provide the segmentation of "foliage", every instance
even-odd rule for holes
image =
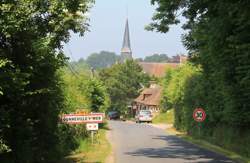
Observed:
[[[96,79],[89,79],[91,75],[85,72],[87,71],[83,69],[80,71],[78,71],[77,75],[72,73],[69,69],[64,68],[61,72],[63,79],[64,85],[65,109],[60,111],[63,113],[91,112],[105,112],[109,105],[109,98],[107,94],[106,89],[100,81]],[[71,151],[79,148],[81,141],[86,141],[88,135],[84,125],[75,125],[59,124],[60,136],[59,134],[60,142],[60,147],[63,153],[67,154]]]
[[[64,90],[65,104],[67,107],[66,106],[64,110],[61,111],[64,113],[71,113],[79,111],[76,109],[88,109],[90,105],[89,103],[90,103],[88,99],[82,91],[81,89],[80,89],[83,82],[87,82],[89,79],[90,75],[83,72],[84,73],[79,73],[76,77],[76,74],[74,74],[68,69],[64,68],[61,73],[63,78],[64,84]]]
[[[128,110],[127,106],[130,105],[132,99],[133,99],[139,95],[139,91],[143,85],[147,86],[149,83],[150,78],[147,74],[143,73],[142,69],[135,61],[129,60],[122,64],[116,64],[109,68],[101,70],[99,74],[99,76],[100,80],[104,82],[107,88],[107,90],[109,94],[111,102],[111,107],[108,109],[113,110],[117,110],[123,114],[125,114]]]
[[[78,32],[83,35],[89,25],[86,22],[87,18],[84,14],[88,11],[90,1],[80,0],[67,1],[55,0],[44,1],[42,0],[25,0],[13,1],[3,0],[0,4],[0,13],[1,17],[0,26],[0,59],[1,63],[0,72],[0,86],[1,90],[0,103],[0,137],[11,151],[11,157],[14,162],[48,162],[59,157],[61,153],[60,140],[60,131],[58,127],[58,115],[64,108],[64,98],[60,76],[57,72],[64,64],[66,59],[62,52],[62,42],[68,41],[70,35],[69,31]]]
[[[164,1],[160,0],[151,0],[152,4],[157,3],[156,13],[153,18],[154,22],[150,24],[147,29],[152,30],[156,30],[160,32],[167,32],[170,25],[179,23],[178,15],[182,14],[188,22],[183,26],[188,32],[183,38],[184,43],[189,52],[189,57],[193,63],[202,68],[202,72],[194,75],[186,80],[186,85],[179,102],[180,106],[176,109],[178,116],[176,119],[176,127],[187,130],[191,134],[195,135],[194,124],[191,120],[192,109],[199,106],[204,107],[208,115],[204,125],[207,130],[202,132],[208,140],[242,153],[243,154],[249,156],[249,143],[245,145],[242,141],[249,142],[249,136],[250,112],[249,108],[250,106],[250,67],[250,55],[249,51],[250,45],[250,19],[249,21],[250,11],[249,9],[250,1],[216,0],[215,1],[185,0],[180,1],[174,0]]]
[[[200,137],[197,129],[198,125],[193,119],[192,115],[195,108],[200,107],[204,108],[206,112],[207,116],[206,120],[201,124],[201,134],[203,138],[211,142],[222,146],[228,149],[236,151],[242,154],[247,156],[249,153],[249,149],[247,143],[250,139],[248,135],[250,130],[238,127],[237,129],[233,126],[229,126],[225,121],[226,112],[223,112],[223,108],[219,107],[219,105],[223,105],[226,101],[225,101],[220,97],[224,95],[218,95],[216,94],[218,90],[209,88],[210,83],[207,82],[203,75],[203,71],[201,69],[189,64],[187,64],[177,69],[167,73],[164,82],[163,81],[165,87],[163,93],[162,101],[162,105],[168,109],[174,108],[175,121],[174,126],[179,130],[187,131],[188,134],[193,136],[197,138]],[[211,100],[215,103],[210,103]]]
[[[174,122],[174,109],[170,109],[164,112],[162,112],[155,116],[153,120],[153,123],[157,123],[155,124],[160,123],[173,124]]]
[[[94,53],[87,57],[86,62],[89,66],[90,67],[94,68],[95,69],[110,67],[111,66],[120,60],[119,56],[112,52],[104,51],[99,52],[101,53]]]
[[[105,88],[103,83],[99,80],[94,78],[95,79],[89,79],[88,81],[82,82],[80,88],[83,95],[88,99],[89,103],[89,107],[92,112],[105,112],[109,106],[110,105],[110,101],[106,88]]]
[[[165,54],[154,54],[150,56],[146,56],[144,59],[144,62],[168,62],[169,61],[169,57]]]
[[[167,32],[169,28],[169,25],[178,23],[179,21],[177,17],[178,11],[182,10],[182,15],[187,18],[187,22],[184,26],[184,28],[189,30],[188,34],[184,37],[183,41],[190,52],[190,57],[194,63],[202,65],[205,80],[210,82],[208,86],[214,90],[215,96],[219,97],[220,96],[224,103],[220,103],[215,107],[223,108],[225,122],[231,125],[245,127],[250,124],[250,118],[245,118],[250,116],[250,110],[248,109],[250,106],[249,99],[250,101],[250,78],[249,67],[250,63],[249,56],[250,56],[249,49],[250,45],[249,34],[250,21],[248,18],[250,14],[249,7],[250,3],[247,1],[193,1],[186,0],[180,1],[171,0],[163,3],[161,0],[152,0],[152,3],[158,3],[157,12],[153,18],[156,21],[150,25],[149,29],[155,29],[162,32]],[[209,101],[211,104],[217,101],[216,99]]]
[[[111,146],[108,141],[106,135],[107,130],[105,129],[100,129],[94,136],[94,142],[93,146],[91,143],[91,139],[90,137],[86,139],[80,139],[78,140],[80,145],[79,146],[77,149],[64,159],[59,161],[61,163],[83,162],[101,162],[99,163],[105,162],[105,160],[108,156],[109,155],[111,150]]]
[[[89,70],[90,72],[90,67],[89,66],[83,58],[81,58],[77,61],[74,61],[67,63],[70,64],[73,69],[78,72],[80,71],[82,73],[87,73],[87,75]]]
[[[175,70],[168,70],[165,77],[164,82],[165,88],[164,86],[163,94],[161,102],[162,107],[168,110],[169,109],[174,108],[175,110],[175,126],[179,129],[185,129],[187,122],[185,119],[185,112],[184,103],[185,99],[186,84],[189,79],[195,75],[199,73],[199,69],[195,67],[188,63],[184,65]]]

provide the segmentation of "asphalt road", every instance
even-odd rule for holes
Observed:
[[[234,162],[228,159],[223,156],[210,151],[206,150],[182,140],[175,136],[168,135],[164,130],[157,128],[151,126],[146,124],[139,124],[126,122],[116,121],[109,121],[109,125],[111,129],[110,141],[111,141],[113,147],[115,163],[191,163],[230,163]]]

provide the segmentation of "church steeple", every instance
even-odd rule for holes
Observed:
[[[130,44],[129,28],[128,19],[126,19],[125,32],[124,31],[123,43],[121,51],[121,59],[123,63],[126,60],[132,59],[132,52]]]

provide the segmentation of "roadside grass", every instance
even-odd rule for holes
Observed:
[[[223,155],[239,163],[250,163],[250,158],[245,157],[240,155],[236,153],[225,149],[216,145],[210,143],[206,141],[195,138],[187,135],[186,133],[178,131],[175,128],[171,127],[173,128],[166,129],[169,134],[178,136],[178,137],[183,139],[188,142],[194,144],[198,146],[215,152]]]
[[[64,158],[64,160],[60,162],[63,163],[104,163],[106,158],[107,158],[111,151],[111,146],[106,137],[106,133],[107,129],[103,128],[105,129],[99,129],[98,133],[96,134],[95,135],[94,143],[92,146],[91,142],[91,138],[83,139],[85,140],[80,140],[80,146],[70,155]]]
[[[223,155],[239,163],[250,163],[250,158],[245,157],[240,155],[236,153],[225,149],[216,145],[210,143],[206,141],[195,138],[187,135],[187,133],[179,131],[178,131],[173,127],[166,129],[167,133],[178,136],[178,137],[183,139],[186,141],[201,147],[215,152]],[[174,110],[172,109],[170,110],[166,111],[168,112],[161,113],[154,118],[153,121],[154,124],[173,124],[174,122]]]
[[[156,124],[158,123],[162,123],[173,124],[174,122],[174,110],[172,109],[169,110],[165,112],[161,113],[154,118],[152,122]]]

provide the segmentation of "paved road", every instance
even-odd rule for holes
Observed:
[[[174,136],[168,135],[164,130],[150,126],[151,125],[116,121],[110,121],[109,125],[111,129],[111,133],[110,140],[114,149],[114,155],[115,163],[191,163],[232,163],[234,162],[228,159],[223,156],[207,150],[202,149],[196,146],[186,142]]]

